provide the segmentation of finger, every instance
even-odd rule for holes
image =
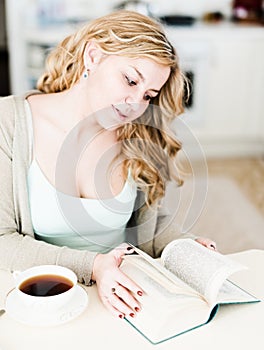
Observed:
[[[113,308],[117,310],[122,314],[126,316],[134,317],[136,316],[136,312],[125,303],[124,300],[120,299],[119,295],[113,294],[108,298],[109,304],[110,302],[113,307]]]
[[[126,254],[130,254],[133,253],[134,250],[133,247],[132,247],[126,243],[123,243],[111,251],[111,255],[112,253],[116,259],[121,262],[122,257]]]
[[[211,250],[212,250],[216,251],[216,244],[213,242],[207,242],[203,244],[205,247]]]
[[[127,254],[127,252],[135,251],[134,250],[133,246],[130,246],[132,245],[125,243],[123,243],[121,244],[114,249],[116,252],[120,252],[126,254]]]
[[[102,302],[104,305],[113,316],[122,319],[125,317],[125,314],[121,312],[113,306],[109,300],[109,298],[102,296],[104,297],[101,297]]]
[[[116,280],[119,284],[129,290],[133,293],[138,296],[142,296],[144,293],[143,289],[133,281],[121,271],[119,269],[119,273],[118,276]]]
[[[115,288],[113,288],[115,295],[116,295],[124,301],[129,308],[130,306],[130,310],[134,312],[138,312],[141,310],[141,306],[137,299],[130,293],[127,289],[120,285],[119,285]]]
[[[210,242],[209,250],[210,249],[217,251],[215,250],[217,250],[216,243],[212,241],[213,242]]]
[[[205,239],[204,241],[204,245],[208,248],[212,250],[216,250],[216,243],[213,241],[209,239]]]
[[[216,245],[217,244],[213,241],[207,238],[200,237],[196,239],[196,241],[205,247],[212,250],[217,250]]]

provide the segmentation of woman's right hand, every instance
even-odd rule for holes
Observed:
[[[139,286],[123,273],[119,267],[122,261],[122,257],[126,254],[132,253],[133,251],[129,245],[123,244],[106,254],[99,254],[95,257],[93,270],[92,279],[96,281],[99,297],[108,310],[114,315],[123,318],[126,316],[135,317],[137,312],[141,311],[141,306],[138,299],[143,295],[143,291]]]

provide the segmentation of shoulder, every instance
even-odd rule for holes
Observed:
[[[10,95],[10,96],[0,98],[0,130],[3,135],[6,138],[8,134],[10,135],[12,134],[14,129],[15,111],[15,103],[14,96]]]
[[[14,108],[15,104],[14,97],[13,95],[9,95],[11,96],[0,97],[0,120],[2,121],[5,117],[6,114],[11,114],[14,112]]]
[[[6,136],[10,135],[9,136],[13,134],[17,117],[20,113],[23,114],[23,109],[24,107],[22,103],[22,99],[24,101],[23,97],[21,96],[9,95],[11,96],[1,97],[0,100],[0,126],[1,132]]]
[[[23,130],[27,128],[25,108],[25,99],[31,94],[39,93],[34,90],[21,95],[11,95],[3,97],[0,97],[0,131],[1,139],[0,141],[3,148],[5,144],[10,149],[12,148],[13,140],[16,135],[22,135],[24,134]]]
[[[35,90],[33,90],[21,95],[11,95],[3,97],[0,97],[0,122],[7,122],[11,119],[14,119],[17,113],[25,111],[24,110],[24,103],[26,98],[31,95],[41,93]]]

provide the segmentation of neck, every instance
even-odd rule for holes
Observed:
[[[72,129],[84,128],[95,133],[103,130],[103,126],[99,125],[96,119],[96,115],[89,107],[83,92],[75,88],[70,89],[62,92],[46,94],[34,95],[29,97],[30,102],[34,110],[36,115],[41,115],[45,119],[49,120],[56,128],[61,130],[64,134],[68,134]]]
[[[61,92],[58,101],[58,108],[62,109],[66,120],[62,120],[63,123],[67,122],[68,125],[72,127],[77,124],[85,120],[87,125],[93,126],[97,123],[94,112],[90,107],[86,100],[88,99],[84,95],[84,93],[75,87],[74,88]]]

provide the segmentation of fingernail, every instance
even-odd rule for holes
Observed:
[[[133,249],[131,246],[128,246],[127,249],[129,251]]]
[[[141,296],[143,295],[142,291],[138,291],[137,293],[140,297]]]
[[[135,311],[138,312],[141,310],[137,307],[135,307]]]
[[[130,313],[130,315],[129,313],[130,317],[133,317],[134,319],[135,315],[134,313]]]
[[[119,314],[119,318],[123,319],[125,317],[121,314]]]

